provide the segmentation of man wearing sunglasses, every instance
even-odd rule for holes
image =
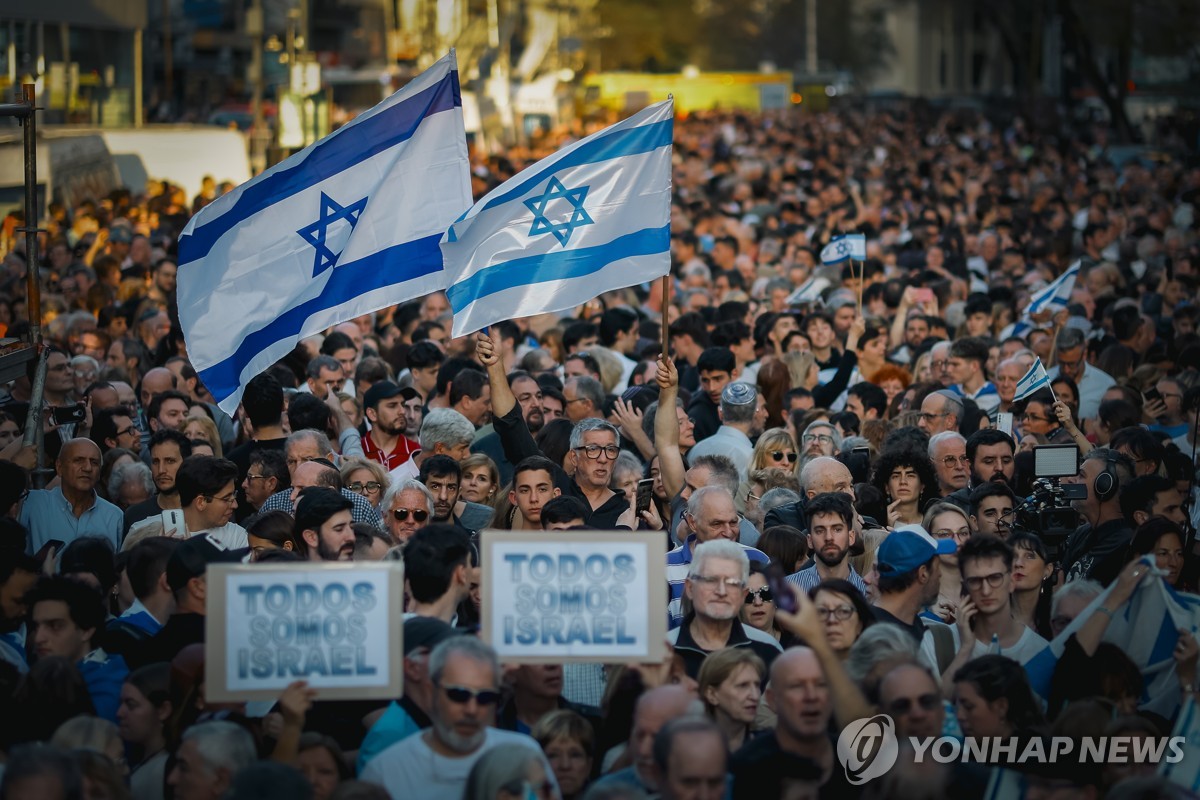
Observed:
[[[515,744],[528,748],[532,756],[538,757],[557,797],[554,774],[536,741],[524,734],[494,728],[497,705],[500,699],[500,665],[494,649],[473,636],[458,636],[443,642],[434,648],[428,659],[428,670],[433,689],[429,712],[431,727],[422,733],[412,735],[385,749],[369,762],[360,774],[361,780],[382,786],[391,797],[418,798],[425,800],[460,800],[471,769],[485,753],[500,745]]]
[[[945,708],[939,683],[925,666],[914,663],[905,663],[897,666],[887,673],[879,684],[880,710],[890,715],[896,724],[896,733],[901,741],[906,741],[908,737],[939,737],[942,733],[945,716]]]
[[[1011,605],[1013,551],[1011,547],[997,537],[987,534],[970,537],[958,551],[959,570],[966,595],[958,607],[956,624],[951,628],[959,652],[944,673],[943,688],[950,691],[954,673],[972,659],[991,653],[997,653],[1026,666],[1049,647],[1047,641],[1014,616]],[[1045,697],[1050,675],[1039,670],[1029,670],[1030,685]]]
[[[406,479],[391,485],[381,505],[384,510],[384,519],[387,530],[397,544],[405,543],[423,526],[430,520],[434,511],[434,498],[428,489],[416,479]]]

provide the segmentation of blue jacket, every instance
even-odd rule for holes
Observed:
[[[122,656],[108,656],[101,648],[91,652],[79,663],[78,667],[87,687],[98,716],[116,724],[122,686],[130,671]]]

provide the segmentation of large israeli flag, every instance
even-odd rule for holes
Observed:
[[[1163,572],[1155,568],[1151,557],[1142,556],[1146,571],[1129,601],[1115,608],[1107,601],[1116,583],[1110,585],[1055,638],[1047,649],[1024,665],[1032,683],[1053,673],[1057,660],[1063,653],[1067,640],[1100,608],[1111,609],[1110,619],[1102,639],[1116,645],[1139,667],[1143,677],[1142,692],[1137,707],[1171,719],[1179,708],[1181,697],[1173,653],[1179,638],[1179,630],[1190,631],[1195,636],[1200,622],[1200,596],[1176,591],[1162,579]]]
[[[395,94],[345,126],[207,206],[189,222],[180,239],[178,290],[179,313],[190,359],[221,408],[231,415],[236,409],[246,382],[292,350],[299,339],[369,312],[444,288],[439,240],[447,227],[471,202],[469,166],[455,56],[452,52]]]
[[[608,291],[646,282],[669,273],[671,174],[674,111],[672,99],[651,106],[536,163],[489,193],[449,228],[442,240],[448,297],[453,310],[453,336],[459,337],[503,320],[569,309]]]

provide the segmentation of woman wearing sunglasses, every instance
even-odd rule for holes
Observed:
[[[803,644],[796,637],[779,629],[775,622],[776,607],[773,593],[768,585],[768,581],[763,569],[763,565],[757,562],[751,562],[751,572],[746,592],[746,598],[740,613],[742,622],[774,637],[784,649],[796,644]]]
[[[816,607],[817,613],[823,625],[828,642],[841,661],[845,661],[852,646],[862,633],[876,621],[874,615],[862,594],[849,582],[842,579],[831,578],[823,581],[810,591],[810,596]]]
[[[765,431],[759,438],[753,452],[751,462],[746,474],[763,469],[777,469],[799,476],[799,460],[795,444],[785,428],[773,428]]]

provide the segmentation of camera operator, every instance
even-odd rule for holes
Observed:
[[[1095,580],[1106,586],[1116,578],[1124,562],[1124,556],[1133,534],[1133,529],[1122,514],[1120,498],[1122,487],[1130,484],[1134,475],[1134,465],[1129,457],[1110,448],[1094,448],[1083,457],[1077,476],[1062,479],[1064,483],[1086,485],[1087,498],[1071,500],[1071,505],[1086,522],[1067,539],[1061,561],[1066,581],[1083,578]]]

